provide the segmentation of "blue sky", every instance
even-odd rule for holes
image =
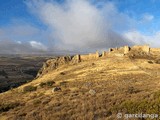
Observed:
[[[85,52],[97,50],[101,50],[106,48],[119,46],[127,44],[133,45],[134,44],[148,44],[154,47],[159,47],[160,27],[160,1],[158,0],[66,0],[0,0],[0,49],[4,48],[3,49],[2,53],[13,53],[11,52],[20,53],[23,51],[26,53],[52,51],[56,52],[63,51],[74,51]],[[24,51],[21,46],[27,46]]]

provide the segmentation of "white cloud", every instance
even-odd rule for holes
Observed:
[[[132,41],[136,44],[141,45],[148,44],[152,47],[159,47],[160,45],[160,31],[159,31],[152,35],[145,35],[141,33],[138,31],[131,31],[124,33],[124,36],[127,40],[128,39]]]
[[[29,42],[32,47],[38,50],[46,51],[47,49],[47,47],[41,43],[36,41],[31,41]]]
[[[33,53],[40,53],[45,51],[49,48],[42,44],[44,37],[45,39],[48,38],[44,35],[46,34],[43,30],[39,30],[39,29],[29,24],[23,22],[23,25],[21,22],[17,21],[16,21],[5,27],[1,27],[0,30],[0,54],[4,54],[2,53],[9,54],[21,54],[26,53],[24,54]],[[47,41],[44,42],[47,43]]]
[[[144,13],[146,14],[143,14],[141,22],[143,23],[152,21],[154,18],[154,16],[148,13]]]
[[[17,41],[18,44],[22,44],[22,42],[21,41]]]
[[[93,5],[87,0],[68,0],[64,3],[63,4],[59,4],[55,2],[48,2],[36,0],[31,0],[33,1],[28,1],[27,4],[31,11],[42,20],[43,23],[48,26],[48,27],[52,32],[52,39],[54,40],[54,44],[56,48],[66,50],[71,50],[73,51],[77,50],[82,51],[86,51],[106,48],[111,47],[120,46],[128,44],[133,44],[127,40],[124,39],[120,34],[116,33],[114,29],[123,31],[122,30],[122,26],[124,30],[124,28],[128,28],[128,26],[130,26],[131,19],[126,15],[122,13],[119,13],[114,4],[110,2],[106,3],[101,9],[99,9],[94,5]]]
[[[41,54],[46,52],[42,49],[36,48],[35,45],[36,47],[36,43],[34,43],[34,41],[32,45],[34,44],[34,47],[28,42],[22,42],[18,41],[8,40],[4,39],[6,40],[0,40],[0,54],[38,54],[36,53]],[[41,45],[41,48],[45,47],[39,43],[38,44],[40,47]]]

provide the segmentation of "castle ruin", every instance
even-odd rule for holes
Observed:
[[[59,57],[55,59],[51,59],[47,61],[43,65],[42,69],[40,70],[38,75],[37,76],[37,77],[41,76],[45,73],[49,71],[57,68],[58,67],[63,65],[73,63],[71,64],[76,64],[80,62],[94,60],[101,58],[114,57],[122,57],[127,56],[131,54],[135,54],[136,56],[136,54],[143,57],[143,56],[153,54],[153,55],[156,54],[156,55],[160,54],[160,49],[158,48],[150,48],[149,45],[146,45],[142,46],[134,46],[132,47],[126,46],[118,48],[110,48],[108,52],[107,51],[103,51],[102,54],[99,54],[98,50],[96,53],[91,53],[83,55],[77,55],[70,57],[71,56]]]

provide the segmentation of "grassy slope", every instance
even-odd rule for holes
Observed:
[[[113,58],[102,58],[98,60],[84,62],[74,65],[65,65],[45,75],[41,78],[39,78],[16,89],[11,90],[5,93],[0,94],[0,120],[6,119],[17,120],[17,119],[38,120],[42,119],[47,120],[88,120],[96,119],[101,120],[112,120],[116,118],[116,112],[128,113],[142,112],[153,113],[159,113],[157,106],[160,102],[159,82],[160,78],[160,64],[149,64],[147,60],[139,59],[132,61],[130,59],[121,57],[115,57]],[[22,92],[24,87],[28,85],[37,86],[37,90],[30,92]],[[62,89],[62,91],[51,93],[53,86],[60,86]],[[41,88],[40,83],[45,83],[48,81],[53,81],[56,83],[51,86],[47,85],[42,87]],[[96,94],[94,95],[89,94],[90,89],[96,90]]]

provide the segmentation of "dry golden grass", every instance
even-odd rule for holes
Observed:
[[[148,107],[153,112],[157,112],[155,108],[151,109],[151,104],[157,105],[159,97],[159,92],[160,83],[159,85],[160,75],[159,73],[160,69],[160,64],[155,64],[148,63],[148,59],[141,59],[131,60],[126,57],[114,57],[110,58],[102,58],[97,60],[82,62],[78,64],[74,65],[65,65],[39,78],[16,89],[11,90],[7,92],[0,94],[1,107],[3,107],[3,103],[9,105],[15,103],[18,105],[13,107],[10,107],[6,110],[0,110],[0,119],[17,120],[17,119],[22,120],[112,120],[117,119],[116,114],[120,111],[124,113],[127,112],[133,112],[140,111],[144,112],[145,106],[147,103],[144,101],[150,100]],[[37,87],[36,91],[23,92],[24,86],[30,86]],[[41,82],[46,83],[49,81],[54,81],[55,83],[50,86],[41,87]],[[52,92],[52,88],[57,86],[61,87],[62,91]],[[88,92],[93,89],[96,93],[92,95]],[[141,109],[137,109],[133,106],[138,106],[141,105],[142,107]],[[155,99],[153,102],[153,96]]]

